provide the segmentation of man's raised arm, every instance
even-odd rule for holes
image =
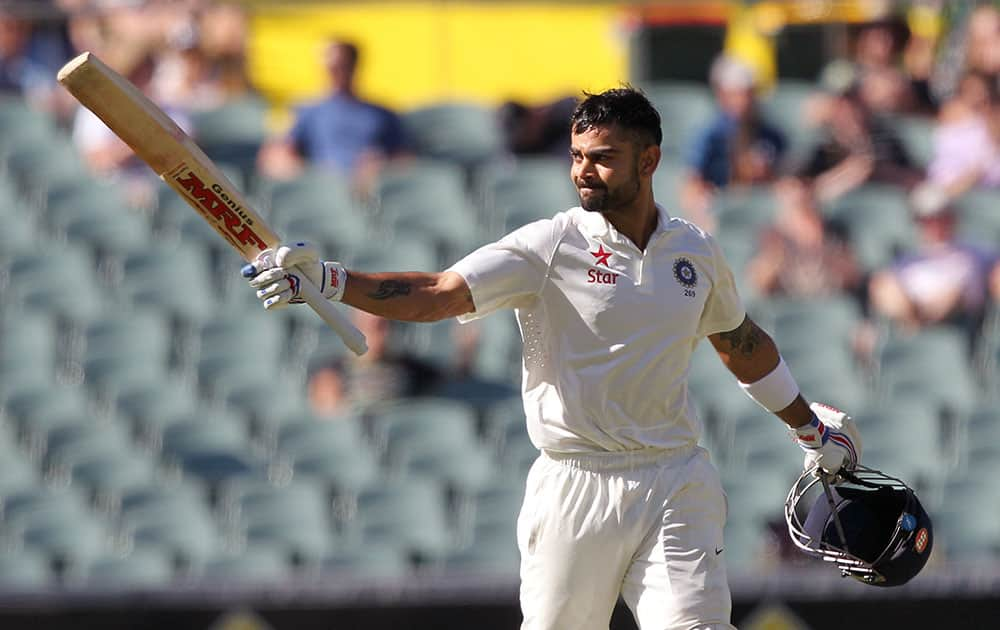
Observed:
[[[431,322],[473,312],[475,308],[470,289],[463,277],[456,272],[396,272],[376,273],[348,272],[340,263],[320,260],[314,247],[306,243],[278,247],[273,256],[264,257],[271,266],[265,269],[258,268],[264,264],[261,259],[254,265],[247,265],[243,271],[265,308],[271,310],[302,301],[298,294],[300,283],[298,273],[305,275],[321,292],[326,299],[343,302],[353,307],[393,320],[420,322]]]
[[[468,313],[475,310],[471,292],[465,280],[458,273],[446,271],[434,273],[416,272],[366,273],[346,271],[347,281],[342,301],[350,306],[394,320],[421,322],[432,322]]]

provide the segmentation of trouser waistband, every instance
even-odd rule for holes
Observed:
[[[550,451],[543,449],[541,453],[542,457],[568,467],[591,471],[628,470],[646,467],[667,465],[685,460],[698,448],[696,444],[691,444],[671,449],[648,449],[628,451],[612,451],[585,453],[584,452],[566,453]]]

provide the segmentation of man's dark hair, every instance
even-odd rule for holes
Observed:
[[[577,106],[571,117],[571,128],[574,133],[582,133],[597,127],[607,127],[615,124],[635,134],[638,141],[643,147],[651,145],[659,146],[662,142],[661,120],[657,111],[642,92],[629,86],[607,90],[598,94],[584,93],[585,98]]]

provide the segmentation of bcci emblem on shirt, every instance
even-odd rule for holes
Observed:
[[[681,257],[674,260],[673,272],[676,279],[685,289],[684,294],[689,297],[695,297],[694,287],[697,285],[698,276],[695,268],[691,261],[686,258]]]

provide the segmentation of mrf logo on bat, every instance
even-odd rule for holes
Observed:
[[[209,186],[183,162],[166,176],[175,188],[191,200],[207,218],[214,220],[214,224],[218,231],[237,248],[243,251],[247,245],[253,245],[262,251],[267,248],[266,243],[253,231],[253,220],[244,214],[240,205],[228,195],[218,183],[213,183]]]

